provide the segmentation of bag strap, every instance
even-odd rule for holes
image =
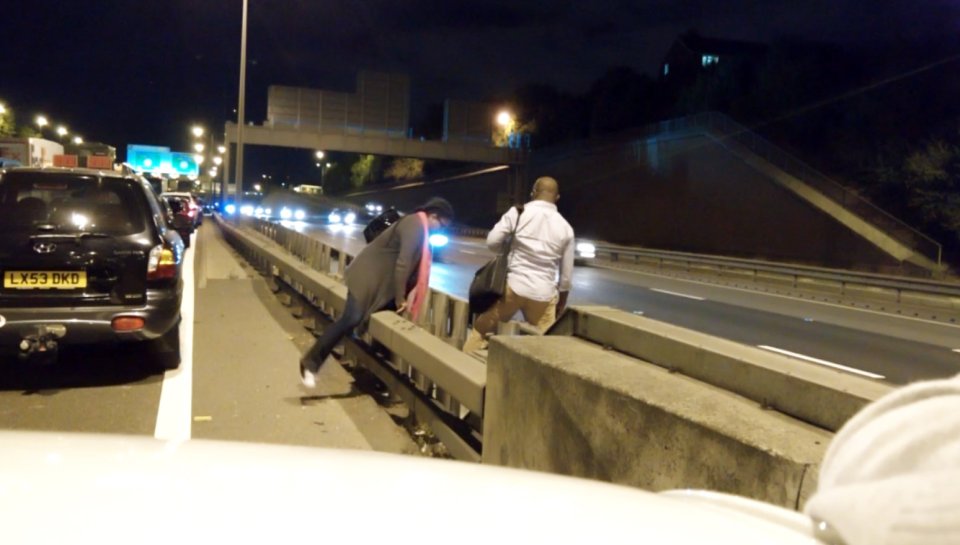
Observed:
[[[518,211],[516,222],[513,229],[511,233],[511,237],[515,236],[515,235],[519,229],[519,222],[520,218],[524,211],[524,204],[518,204],[513,207]]]
[[[508,237],[504,239],[501,251],[501,255],[506,256],[512,251],[515,238],[519,228],[519,221],[524,209],[524,204],[520,204],[513,207],[517,209],[518,215],[515,224]]]

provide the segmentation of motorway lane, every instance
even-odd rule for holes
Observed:
[[[650,318],[742,343],[805,358],[820,360],[819,365],[841,365],[898,385],[918,379],[952,376],[960,372],[960,326],[839,305],[639,272],[577,266],[570,303],[605,305],[644,315]],[[474,271],[491,256],[481,239],[453,238],[442,262],[432,268],[431,287],[464,298]],[[364,246],[360,229],[333,229],[329,226],[299,224],[298,230],[353,254]]]

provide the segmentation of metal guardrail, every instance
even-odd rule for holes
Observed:
[[[486,381],[486,366],[482,361],[460,351],[468,331],[469,304],[464,300],[431,288],[426,304],[426,310],[416,324],[391,312],[374,313],[358,351],[354,340],[348,343],[348,358],[368,367],[373,363],[381,367],[370,370],[386,383],[406,390],[398,394],[411,408],[421,421],[428,422],[456,458],[479,461],[478,441],[468,436],[482,430]],[[243,218],[244,232],[229,225],[223,226],[226,233],[244,247],[249,259],[267,270],[299,296],[300,300],[334,319],[342,312],[346,297],[346,288],[342,281],[342,273],[354,257],[316,239],[274,223],[252,218]],[[376,344],[390,350],[387,359],[380,361],[373,357]]]
[[[806,280],[818,280],[836,285],[841,292],[846,288],[878,288],[893,291],[896,295],[896,301],[901,302],[907,295],[918,295],[943,299],[944,306],[960,309],[960,282],[950,282],[821,268],[810,266],[781,264],[762,261],[670,251],[646,249],[602,243],[595,243],[597,257],[605,256],[612,261],[631,260],[635,263],[647,263],[661,268],[665,266],[690,270],[712,267],[722,272],[739,272],[741,277],[745,274],[761,280],[762,272],[768,275],[779,275],[792,282],[795,287],[803,285]]]

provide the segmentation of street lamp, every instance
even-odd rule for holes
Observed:
[[[318,160],[322,160],[325,156],[325,155],[324,151],[319,150],[317,151],[316,151],[315,155]]]
[[[223,160],[223,158],[219,156],[215,156],[213,159],[213,162],[218,166],[222,164]]]
[[[83,144],[83,138],[80,136],[75,136],[73,139],[73,143],[77,145]]]
[[[35,122],[38,126],[42,135],[42,132],[43,128],[49,124],[49,123],[46,117],[42,115],[38,115],[35,119]]]
[[[199,138],[203,136],[205,130],[202,126],[196,125],[191,128],[192,133],[194,137]]]
[[[0,115],[4,114],[7,112],[6,108],[4,104],[0,103]]]
[[[68,134],[68,131],[66,127],[61,125],[56,129],[56,133],[62,138]]]
[[[219,145],[217,148],[219,154],[223,155],[226,151],[226,147],[223,145]]]
[[[201,153],[204,151],[205,147],[203,143],[198,142],[193,145],[194,149],[197,153]]]
[[[320,179],[321,193],[325,192],[324,191],[324,184],[325,174],[326,170],[332,166],[332,163],[328,162],[323,163],[317,163],[317,167],[321,168],[321,181]],[[317,153],[322,153],[321,151]]]
[[[515,130],[515,119],[512,113],[505,109],[499,112],[495,118],[496,124],[500,127],[495,132],[493,136],[495,146],[511,146],[510,139]]]

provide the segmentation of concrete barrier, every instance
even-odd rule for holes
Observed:
[[[572,308],[550,333],[573,335],[740,395],[772,409],[834,432],[864,405],[890,391],[888,385],[712,336],[607,307],[586,306]]]
[[[812,492],[819,464],[832,433],[765,408],[758,403],[725,390],[577,338],[553,336],[549,337],[493,337],[488,360],[487,394],[483,438],[483,462],[608,481],[654,490],[693,487],[733,493],[797,509]]]

